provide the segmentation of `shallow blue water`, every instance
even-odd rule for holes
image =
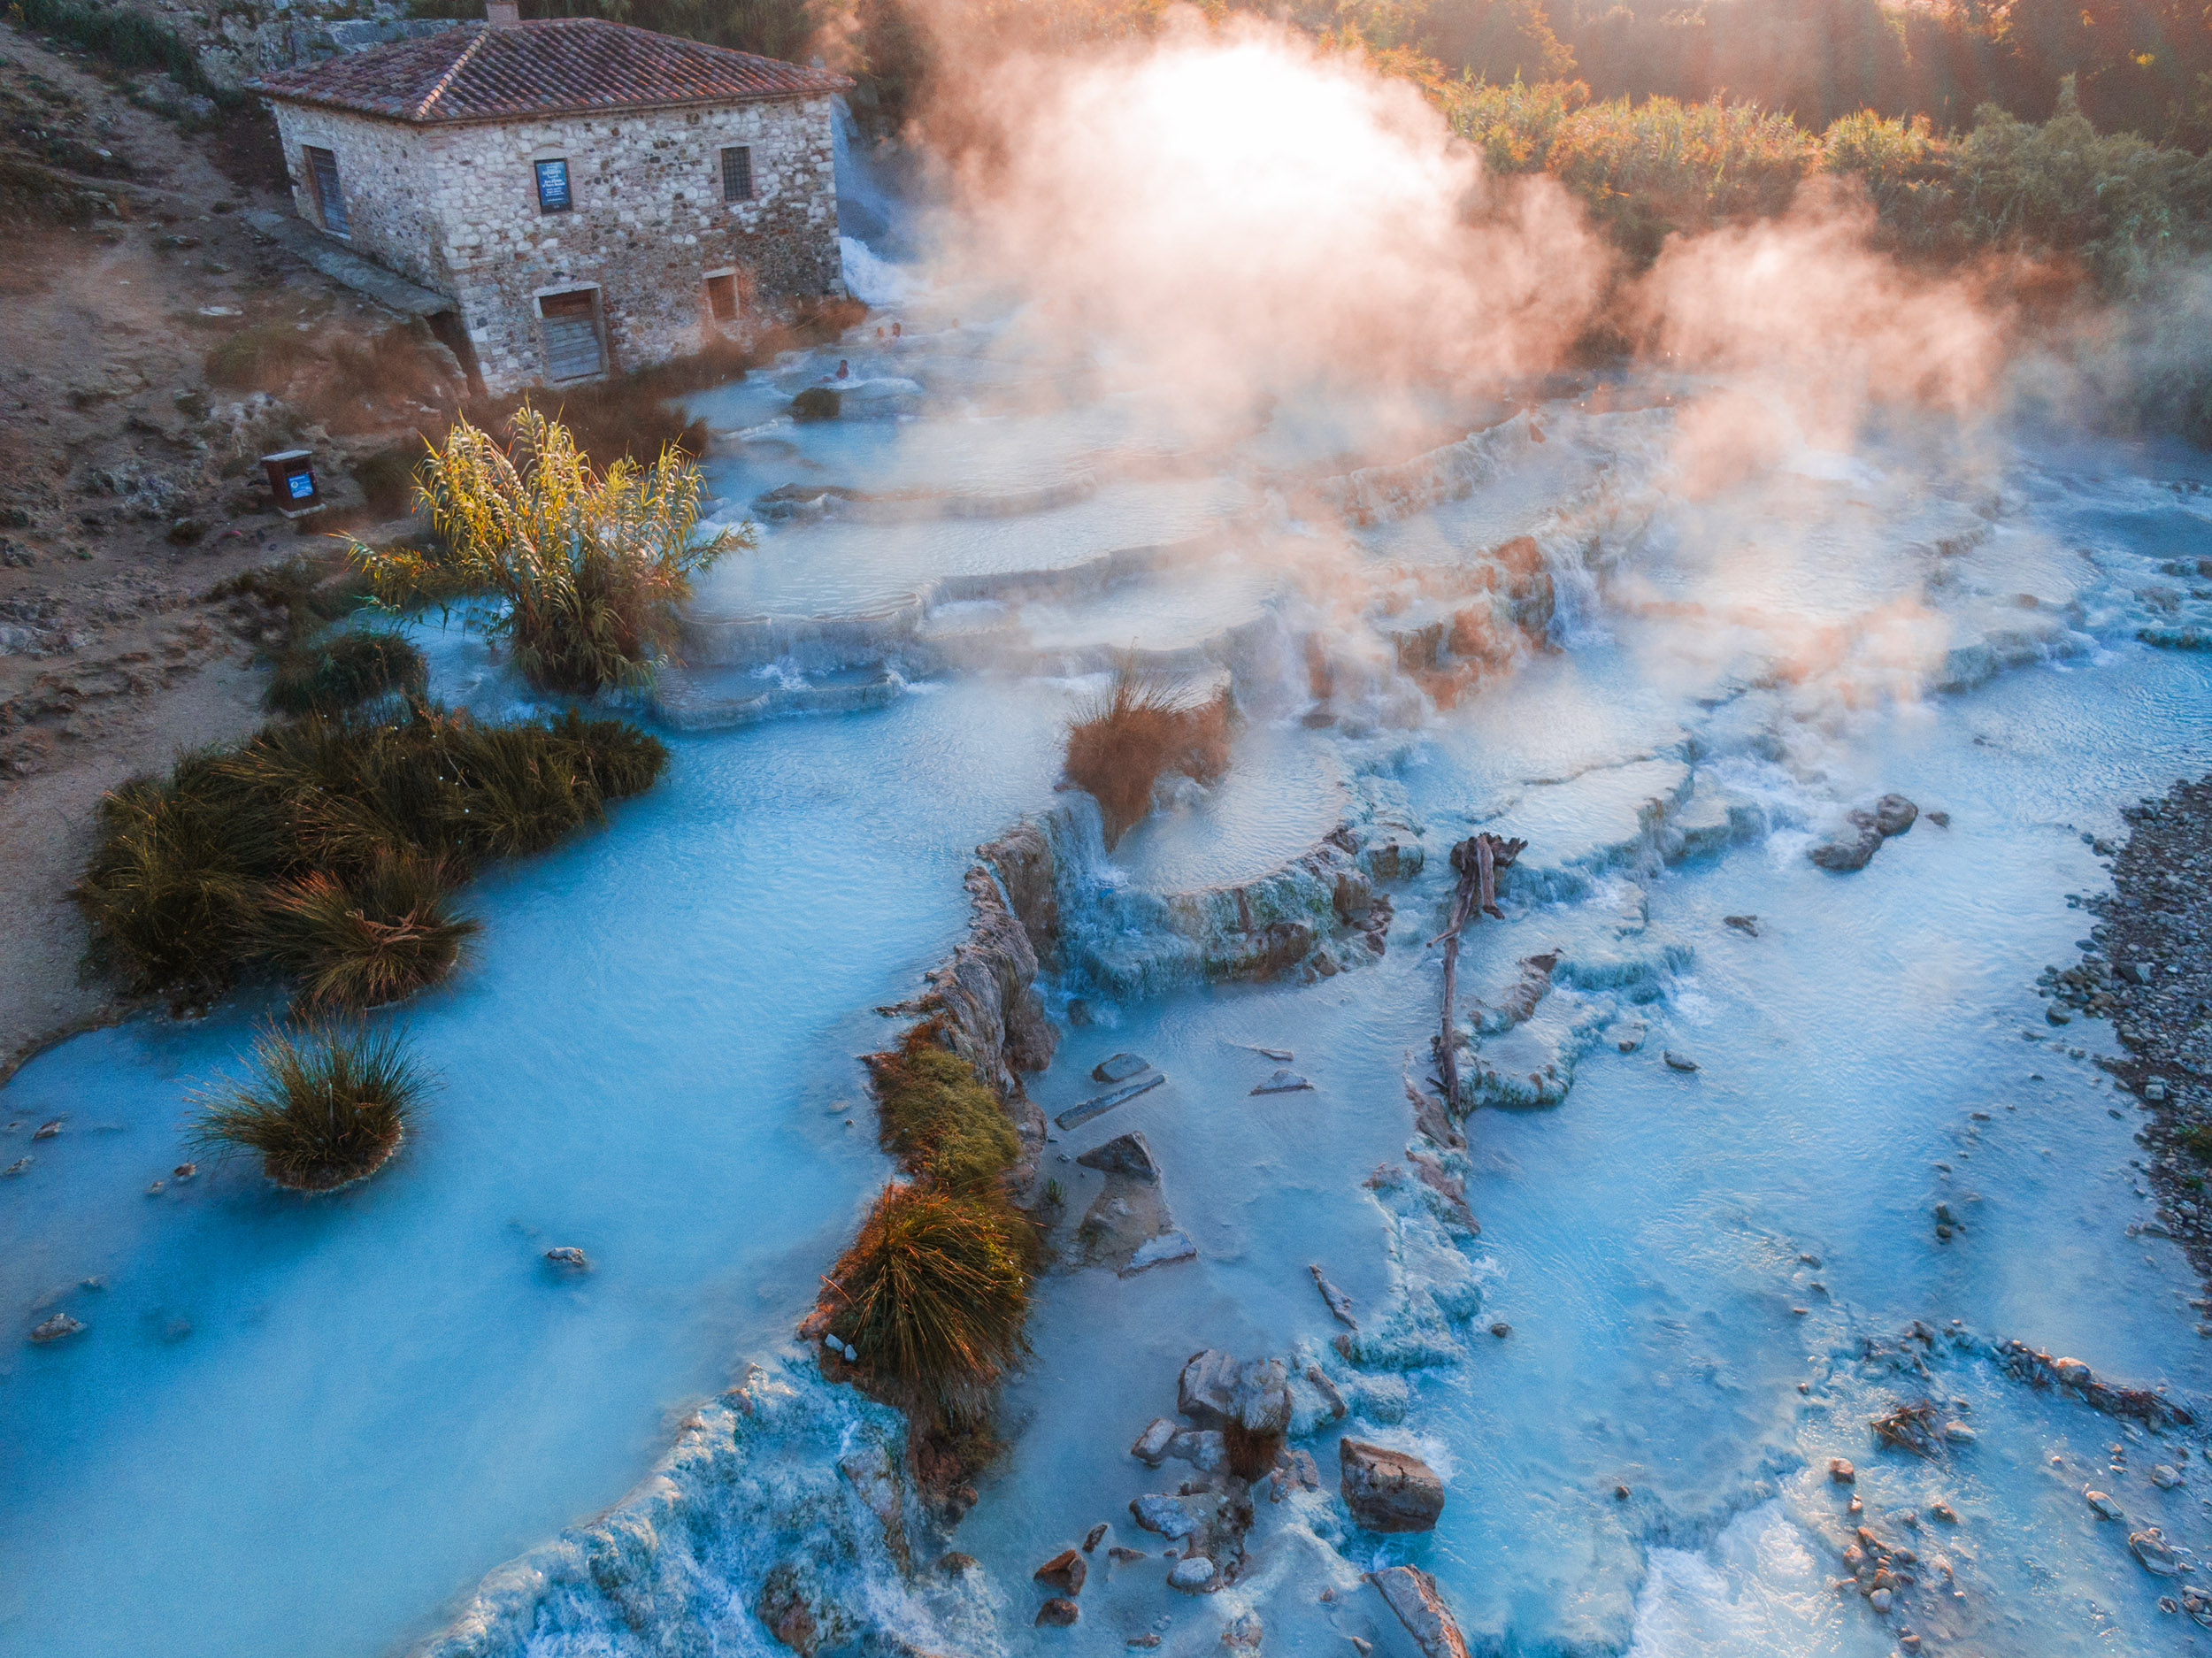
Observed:
[[[2201,1388],[2205,1352],[2172,1247],[2123,1230],[2146,1209],[2130,1184],[2131,1114],[2069,1043],[2093,1050],[2109,1033],[2079,1023],[2054,1040],[2031,986],[2088,918],[2064,902],[2101,878],[2079,832],[2112,833],[2120,804],[2212,761],[2212,664],[2132,641],[2158,562],[2202,543],[2200,496],[2182,500],[2150,480],[2172,460],[1983,435],[1955,450],[1910,434],[1691,501],[1670,492],[1651,417],[1549,414],[1549,443],[1475,490],[1332,538],[1271,502],[1251,476],[1333,451],[1357,411],[1279,417],[1214,472],[1105,479],[1087,499],[1003,518],[789,524],[702,592],[703,612],[860,611],[940,578],[1053,570],[1233,519],[1266,519],[1249,564],[1149,572],[1101,593],[939,613],[938,631],[1018,624],[1035,646],[1215,641],[1249,721],[1212,790],[1189,788],[1132,833],[1090,879],[1168,892],[1263,875],[1312,848],[1345,811],[1363,773],[1401,783],[1426,825],[1429,866],[1399,889],[1385,958],[1318,983],[1189,988],[1149,1001],[1100,1002],[1032,1092],[1056,1112],[1094,1092],[1089,1068],[1134,1048],[1170,1082],[1047,1148],[1079,1216],[1096,1178],[1064,1158],[1133,1127],[1148,1135],[1196,1259],[1125,1279],[1098,1270],[1050,1278],[1032,1328],[1035,1357],[1008,1391],[1008,1452],[959,1531],[915,1539],[923,1562],[955,1543],[983,1562],[980,1583],[887,1597],[881,1538],[840,1532],[819,1568],[830,1587],[934,1645],[986,1654],[1066,1643],[1034,1634],[1031,1569],[1106,1519],[1154,1557],[1110,1568],[1099,1557],[1081,1636],[1158,1630],[1167,1651],[1214,1651],[1233,1612],[1261,1612],[1270,1652],[1390,1637],[1356,1571],[1380,1558],[1425,1564],[1479,1646],[1527,1652],[1877,1653],[1894,1643],[1858,1599],[1829,1589],[1838,1493],[1817,1476],[1831,1455],[1860,1460],[1868,1510],[1950,1501],[1964,1636],[1989,1651],[2165,1650],[2192,1628],[2155,1610],[2158,1585],[2085,1521],[2078,1489],[2125,1430],[1960,1360],[1945,1378],[1984,1441],[1937,1470],[1871,1455],[1862,1419],[1888,1396],[1850,1362],[1913,1318],[2078,1354],[2103,1373]],[[66,1117],[27,1172],[0,1189],[0,1286],[27,1327],[54,1307],[90,1327],[54,1347],[0,1350],[0,1654],[383,1652],[445,1621],[478,1577],[634,1486],[676,1428],[746,1360],[773,1361],[834,1427],[835,1401],[789,1340],[859,1205],[884,1175],[852,1055],[882,1039],[872,1008],[912,992],[966,925],[970,850],[1022,813],[1050,806],[1061,725],[1096,679],[1004,665],[916,683],[884,710],[676,739],[668,778],[549,856],[492,871],[470,890],[486,929],[452,985],[396,1015],[442,1075],[422,1131],[388,1172],[356,1192],[304,1203],[267,1193],[242,1164],[142,1195],[180,1154],[188,1089],[235,1066],[259,1008],[135,1024],[64,1044],[23,1070],[1,1099],[15,1134]],[[1148,1539],[1126,1523],[1132,1496],[1173,1486],[1126,1450],[1188,1353],[1292,1353],[1328,1362],[1362,1433],[1420,1447],[1451,1482],[1445,1522],[1428,1538],[1378,1545],[1327,1499],[1263,1506],[1248,1579],[1220,1597],[1171,1597]],[[1467,1196],[1483,1232],[1443,1246],[1480,1299],[1405,1373],[1352,1370],[1326,1348],[1335,1332],[1306,1268],[1319,1263],[1377,1314],[1448,1264],[1384,1182],[1402,1167],[1436,998],[1445,848],[1479,824],[1528,838],[1508,918],[1470,935],[1467,993],[1494,999],[1517,961],[1555,945],[1568,964],[1540,1017],[1492,1048],[1531,1063],[1573,1048],[1573,1086],[1555,1109],[1478,1111],[1468,1124]],[[1311,727],[1296,653],[1230,648],[1231,630],[1271,618],[1337,635],[1379,663],[1397,565],[1446,567],[1520,533],[1542,542],[1563,600],[1550,645],[1440,714],[1413,695],[1388,716]],[[798,467],[950,492],[1054,477],[1127,428],[1123,411],[810,428],[772,454],[733,453],[718,486],[735,499]],[[751,1616],[761,1553],[713,1567],[713,1623],[642,1569],[637,1580],[548,1593],[528,1648],[541,1657],[775,1649]],[[1852,802],[1891,788],[1950,812],[1838,879],[1802,856]],[[433,640],[438,689],[488,712],[529,707],[495,656],[457,633]],[[1655,798],[1688,822],[1717,801],[1757,817],[1724,849],[1663,865],[1645,820]],[[682,1487],[693,1517],[783,1537],[773,1469],[757,1485]],[[770,418],[835,351],[702,400],[731,425]],[[990,382],[1002,393],[1019,365],[902,347],[917,385]],[[2157,1493],[2143,1454],[2117,1493],[2208,1547],[2193,1490]],[[1648,1028],[1636,1052],[1567,1037],[1576,1009]],[[1289,1047],[1312,1092],[1253,1096],[1272,1064],[1236,1044]],[[1989,671],[1956,695],[1932,692],[1967,646]],[[540,1259],[553,1243],[586,1248],[580,1278]],[[1938,1246],[1933,1204],[1965,1213],[1958,1239]],[[1308,1440],[1333,1488],[1333,1432]]]

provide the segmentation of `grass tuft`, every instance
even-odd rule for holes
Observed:
[[[258,1154],[266,1177],[280,1186],[303,1192],[327,1192],[372,1175],[396,1152],[428,1087],[426,1077],[407,1054],[397,1032],[341,1032],[314,1025],[296,1035],[272,1026],[254,1043],[255,1078],[199,1096],[193,1142],[210,1151],[247,1150]]]
[[[1033,1237],[1025,1221],[1002,1201],[985,1201],[926,1186],[891,1183],[880,1193],[854,1242],[841,1258],[831,1278],[843,1301],[831,1324],[879,1381],[910,1390],[917,1402],[955,1422],[972,1422],[984,1414],[988,1387],[1029,1351],[1022,1329],[1029,1303]]]
[[[1020,1155],[1019,1136],[999,1102],[965,1060],[928,1040],[926,1027],[918,1027],[899,1052],[870,1055],[883,1140],[910,1171],[954,1192],[987,1192]]]
[[[1108,848],[1149,811],[1155,782],[1166,771],[1180,771],[1204,784],[1216,782],[1229,764],[1230,708],[1227,690],[1201,702],[1174,682],[1124,667],[1108,695],[1078,711],[1068,730],[1065,767],[1069,779],[1092,794],[1101,806]]]
[[[446,860],[385,848],[350,882],[317,870],[273,891],[266,926],[275,960],[297,978],[300,1004],[313,1010],[364,1009],[388,1004],[441,980],[454,968],[465,941],[480,931],[477,921],[449,915],[445,903],[457,881]]]
[[[412,697],[422,695],[427,686],[427,665],[419,649],[397,632],[378,629],[342,633],[320,642],[293,646],[278,656],[265,701],[271,709],[292,714],[335,714],[396,692]]]
[[[187,756],[169,779],[137,779],[102,802],[100,842],[73,894],[93,933],[93,963],[134,994],[165,992],[180,1003],[216,994],[264,968],[299,976],[307,999],[319,1005],[369,1006],[434,981],[451,968],[471,925],[447,917],[440,901],[482,860],[541,850],[578,827],[603,819],[606,802],[648,788],[668,759],[659,741],[624,722],[566,714],[554,722],[480,723],[464,713],[416,702],[403,718],[309,717],[270,725],[236,749]]]

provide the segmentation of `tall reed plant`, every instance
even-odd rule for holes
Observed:
[[[464,418],[452,425],[441,446],[426,445],[417,485],[434,529],[427,545],[375,548],[356,541],[349,552],[381,601],[400,609],[461,594],[486,595],[502,603],[483,628],[506,645],[525,677],[543,688],[583,694],[645,684],[676,642],[680,608],[691,594],[693,580],[724,555],[756,544],[749,525],[698,537],[704,489],[697,467],[680,449],[670,446],[649,466],[619,457],[602,472],[593,467],[567,427],[524,403],[511,418],[511,441],[504,446]]]

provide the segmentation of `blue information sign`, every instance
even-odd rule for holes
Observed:
[[[538,161],[535,165],[538,195],[541,211],[567,211],[572,205],[569,183],[568,165],[565,159]]]

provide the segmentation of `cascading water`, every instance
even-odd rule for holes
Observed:
[[[1031,1570],[1102,1522],[1144,1559],[1094,1557],[1079,1631],[1200,1653],[1249,1611],[1278,1654],[1405,1639],[1359,1573],[1403,1561],[1428,1570],[1476,1646],[1529,1653],[1885,1653],[1909,1624],[1932,1651],[2162,1651],[2186,1634],[2125,1540],[2152,1521],[2181,1549],[2212,1547],[2201,1439],[2023,1384],[1998,1344],[2017,1338],[2188,1400],[2205,1375],[2186,1263],[2131,1219],[2130,1116],[2093,1063],[2109,1035],[2044,1025],[2032,980],[2084,927],[2064,897],[2101,879],[2082,833],[2211,755],[2212,658],[2146,646],[2138,633],[2204,625],[2202,596],[2144,597],[2208,531],[2200,457],[1903,423],[1850,458],[1802,448],[1728,488],[1689,490],[1669,464],[1678,381],[1559,387],[1524,412],[1439,402],[1437,441],[1342,464],[1348,412],[1179,426],[1171,398],[1025,335],[1019,317],[941,296],[701,399],[725,518],[762,506],[763,541],[702,590],[687,669],[662,689],[676,756],[668,779],[594,836],[471,889],[485,930],[471,971],[399,1014],[443,1079],[425,1132],[378,1181],[336,1200],[281,1199],[235,1166],[142,1195],[177,1160],[186,1088],[238,1065],[257,1007],[81,1036],[23,1069],[5,1117],[67,1125],[0,1194],[0,1282],[25,1324],[66,1308],[87,1332],[0,1358],[8,1455],[0,1654],[375,1654],[426,1635],[440,1655],[777,1652],[776,1627],[832,1650],[1051,1651]],[[1050,1116],[1097,1094],[1094,1064],[1134,1051],[1167,1079],[1048,1143],[1067,1217],[1002,1420],[1009,1447],[956,1531],[915,1501],[895,1416],[825,1382],[790,1332],[885,1165],[851,1057],[965,929],[971,849],[1025,817],[1050,854],[1061,1055],[1030,1090]],[[1243,1576],[1217,1595],[1182,1596],[1128,1504],[1177,1482],[1128,1454],[1197,1347],[1292,1359],[1298,1434],[1323,1483],[1260,1504]],[[1219,787],[1187,787],[1108,856],[1088,801],[1054,794],[1062,720],[1129,658],[1226,679],[1247,720]],[[1480,827],[1530,843],[1461,956],[1463,1146],[1413,1128],[1436,1017],[1448,846]],[[1076,1267],[1075,1223],[1102,1188],[1079,1153],[1141,1129],[1189,1256],[1129,1275]],[[1384,1539],[1353,1530],[1334,1494],[1334,1439],[1345,1431],[1420,1452],[1449,1484],[1434,1533]],[[1804,856],[1849,808],[1890,790],[1924,817],[1846,877]],[[1927,1562],[1895,1613],[1832,1587],[1857,1524]],[[1870,1447],[1866,1418],[1922,1395],[1972,1432],[1926,1462]],[[437,690],[486,707],[527,700],[498,664],[453,633],[433,638]],[[841,418],[794,422],[787,401],[847,359]],[[1258,1094],[1278,1063],[1252,1048],[1287,1049],[1308,1088]],[[1353,1332],[1315,1293],[1314,1263],[1350,1297]],[[540,1259],[572,1242],[595,1263],[578,1279]]]

